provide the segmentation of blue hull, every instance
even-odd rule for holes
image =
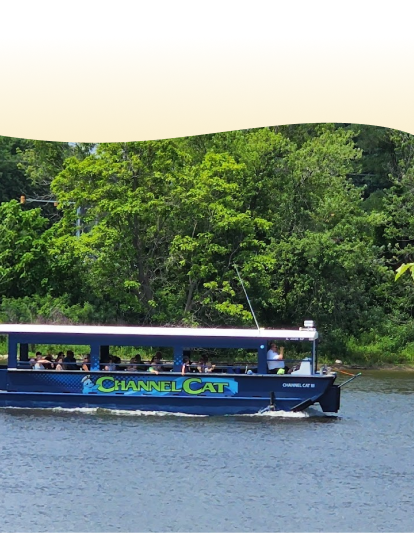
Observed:
[[[267,407],[274,397],[275,410],[289,411],[302,404],[304,408],[318,402],[324,412],[337,412],[339,408],[339,388],[333,384],[336,376],[246,375],[213,375],[191,374],[184,376],[169,372],[160,374],[116,372],[112,373],[96,372],[87,373],[76,371],[68,372],[17,370],[0,370],[0,407],[45,408],[98,408],[122,410],[159,411],[200,415],[221,415],[254,414]]]
[[[139,399],[112,397],[96,398],[73,394],[63,394],[43,393],[39,394],[27,393],[0,393],[0,407],[41,408],[98,408],[114,410],[137,411],[157,411],[198,415],[222,415],[253,414],[258,412],[269,405],[269,400],[265,399],[240,398],[230,399],[207,399],[202,398],[194,399],[175,398],[151,399],[147,398]],[[288,404],[284,404],[285,410],[289,410]],[[282,409],[281,405],[278,409]]]

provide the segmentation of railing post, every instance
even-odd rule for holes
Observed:
[[[10,334],[9,333],[8,342],[8,368],[17,368],[17,340],[15,336]]]
[[[267,343],[264,343],[259,346],[258,351],[258,374],[267,374]]]
[[[315,339],[312,343],[312,373],[315,374],[317,370],[317,342]]]
[[[174,346],[173,351],[174,349],[174,362],[173,371],[176,372],[180,372],[182,367],[183,361],[183,347],[179,346]]]
[[[91,348],[90,355],[90,370],[92,371],[96,371],[100,370],[100,345],[96,343],[91,343],[90,348]]]
[[[20,344],[19,353],[19,360],[22,361],[28,361],[29,359],[28,355],[29,353],[29,347],[27,343]]]

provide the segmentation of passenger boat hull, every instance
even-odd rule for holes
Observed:
[[[161,373],[157,375],[148,373],[105,372],[55,371],[40,371],[13,369],[0,370],[0,407],[45,408],[98,408],[122,410],[159,411],[199,415],[222,415],[255,414],[272,404],[272,409],[285,411],[298,410],[318,402],[324,412],[335,412],[339,410],[340,390],[338,386],[334,385],[335,375],[294,376],[290,375],[231,375],[181,374],[170,372]]]

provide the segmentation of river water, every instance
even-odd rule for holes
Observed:
[[[326,417],[313,410],[308,414],[223,417],[200,417],[151,414],[111,414],[100,411],[79,411],[0,409],[0,439],[1,453],[0,498],[2,513],[0,531],[89,531],[93,532],[174,531],[414,531],[414,372],[383,372],[367,372],[342,389],[342,409],[339,417]]]

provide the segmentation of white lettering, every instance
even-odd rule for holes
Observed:
[[[315,384],[305,383],[283,383],[282,387],[287,387],[304,388],[315,388]]]

